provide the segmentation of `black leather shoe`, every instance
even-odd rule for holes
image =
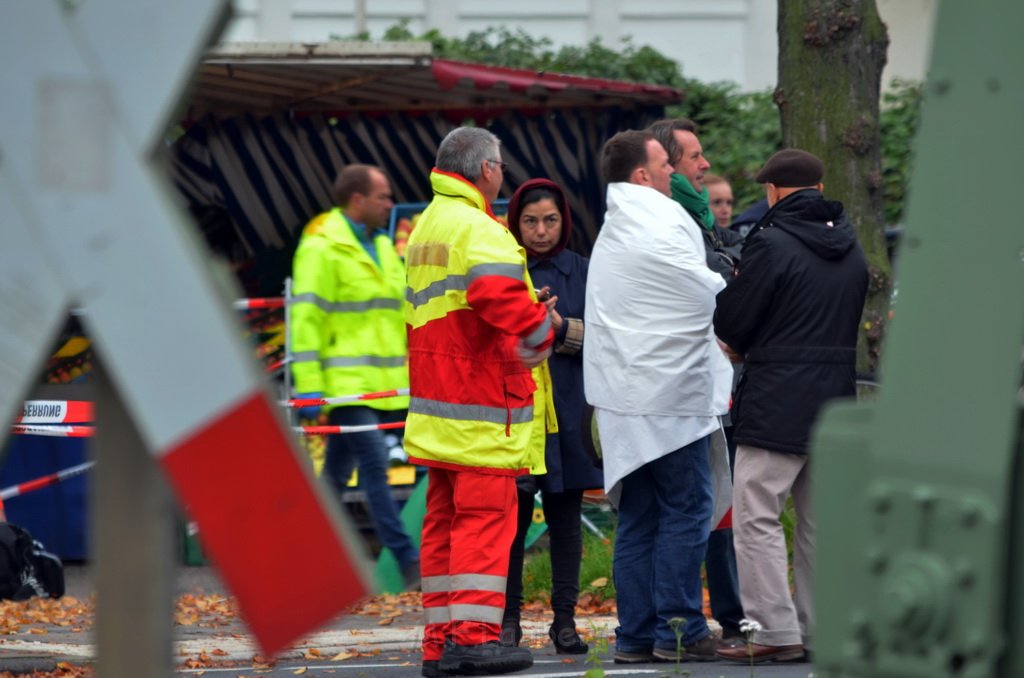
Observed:
[[[493,675],[509,673],[530,668],[533,664],[533,656],[527,648],[502,646],[497,640],[475,645],[451,645],[446,647],[439,664],[439,669],[449,674],[462,675]]]
[[[722,647],[721,642],[708,634],[703,638],[688,646],[684,646],[678,650],[676,648],[668,649],[654,647],[653,653],[656,661],[663,662],[698,662],[715,661],[722,656],[720,649]]]
[[[588,644],[583,641],[576,631],[575,627],[565,626],[558,628],[552,626],[549,631],[549,635],[554,645],[557,654],[568,654],[573,655],[586,654],[589,649]]]
[[[651,651],[628,651],[616,649],[614,656],[614,663],[619,664],[630,664],[651,663],[655,661],[655,657]]]
[[[423,660],[421,674],[425,678],[444,678],[450,675],[452,675],[440,669],[438,660]]]

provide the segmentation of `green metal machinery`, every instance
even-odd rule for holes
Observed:
[[[815,663],[817,676],[928,677],[1024,677],[1024,480],[1021,461],[1021,363],[1024,334],[1024,224],[1020,223],[1024,150],[1024,4],[1018,0],[948,0],[940,4],[931,67],[918,137],[906,228],[899,257],[899,303],[884,346],[880,393],[873,403],[835,405],[827,410],[817,430],[813,453],[817,542]]]

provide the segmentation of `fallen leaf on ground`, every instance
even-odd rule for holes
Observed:
[[[70,595],[57,600],[38,598],[18,602],[10,601],[0,601],[0,635],[19,633],[23,631],[22,626],[32,624],[54,625],[64,628],[80,629],[84,626],[91,625],[94,606],[93,602],[83,603]],[[46,633],[45,629],[27,631],[31,633],[41,634]]]

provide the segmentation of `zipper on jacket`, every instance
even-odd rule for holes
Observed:
[[[503,383],[503,387],[506,409],[506,437],[511,437],[512,410],[510,406],[509,396],[509,392],[506,384]]]

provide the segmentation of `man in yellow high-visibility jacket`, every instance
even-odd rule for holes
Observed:
[[[557,430],[546,361],[554,337],[547,307],[538,301],[527,271],[525,252],[490,209],[503,181],[504,169],[498,138],[483,128],[462,127],[451,131],[441,143],[430,179],[434,197],[410,237],[407,250],[408,286],[405,311],[409,329],[410,401],[406,443],[412,462],[428,467],[427,511],[422,530],[422,583],[425,616],[422,676],[502,674],[531,667],[533,657],[526,647],[504,647],[498,642],[504,607],[510,548],[517,529],[516,476],[528,472],[543,473],[545,429]]]
[[[408,388],[406,331],[403,310],[405,269],[384,229],[393,206],[389,180],[378,167],[351,164],[341,171],[333,189],[339,206],[317,216],[306,226],[294,258],[290,326],[295,390],[300,397],[335,397]],[[362,432],[330,435],[323,474],[340,495],[356,466],[378,537],[395,555],[410,586],[418,577],[420,554],[402,526],[397,508],[387,484],[388,447],[381,429]],[[329,424],[340,426],[376,425],[405,419],[408,396],[354,402],[330,408]],[[301,415],[317,417],[319,408],[305,408]]]

